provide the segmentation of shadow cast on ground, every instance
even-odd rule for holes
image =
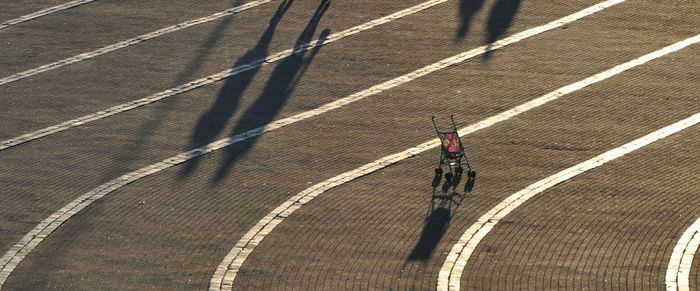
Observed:
[[[492,9],[487,24],[487,32],[485,41],[489,49],[494,42],[501,38],[507,31],[513,23],[521,4],[521,0],[497,0]],[[493,55],[493,50],[488,49],[482,57],[483,60],[487,61],[491,59]]]
[[[439,183],[442,179],[442,174],[435,174],[431,184],[432,188],[432,193],[427,216],[419,239],[415,246],[409,255],[406,261],[425,261],[429,260],[448,228],[455,211],[463,201],[465,196],[457,193],[456,189],[461,179],[461,173],[456,176],[445,180],[441,188]],[[438,193],[438,187],[442,190]]]
[[[192,133],[190,140],[189,148],[198,148],[213,142],[234,114],[245,91],[259,71],[262,66],[256,66],[242,74],[233,77],[227,78],[218,94],[214,103],[199,119]],[[255,46],[249,50],[234,63],[232,67],[233,68],[261,59],[266,58],[269,54],[268,50],[277,27],[283,16],[292,4],[293,0],[289,0],[282,2]],[[188,175],[194,171],[200,159],[196,158],[188,161],[181,171],[181,175]]]
[[[234,135],[271,122],[280,112],[293,93],[299,82],[322,47],[325,40],[330,34],[330,29],[326,29],[321,32],[319,39],[320,45],[315,46],[311,51],[301,50],[280,62],[275,68],[271,74],[266,85],[258,99],[252,104],[242,116],[239,122],[230,133]],[[250,151],[261,135],[257,135],[242,143],[237,143],[230,146],[226,149],[224,160],[212,181],[215,185],[225,178],[233,165]],[[330,5],[330,1],[324,0],[320,4],[314,15],[298,38],[294,46],[297,50],[314,38],[313,37],[322,17]]]
[[[460,42],[464,40],[469,31],[473,17],[480,11],[484,3],[484,0],[460,0],[459,6],[459,10],[460,24],[455,37],[455,42]]]
[[[128,167],[132,165],[133,162],[141,159],[140,154],[143,148],[154,135],[155,132],[164,124],[172,110],[177,99],[181,95],[176,95],[171,98],[169,102],[159,102],[153,105],[155,113],[137,129],[132,142],[122,150],[115,152],[115,165],[109,170],[105,172],[106,179],[111,179],[114,172],[119,172],[128,171]],[[224,32],[227,31],[236,18],[237,14],[233,14],[223,18],[214,28],[207,38],[199,47],[195,56],[187,63],[173,82],[173,86],[178,86],[191,80],[200,70],[205,60],[213,51],[223,36]],[[230,7],[237,7],[243,4],[245,0],[235,0]]]
[[[490,48],[492,43],[501,38],[507,31],[513,23],[521,5],[522,0],[496,0],[490,11],[486,25],[486,29],[485,42],[489,50],[482,56],[482,60],[487,61],[491,59],[493,52]],[[458,12],[460,20],[454,41],[457,43],[464,41],[468,35],[473,19],[482,8],[484,4],[485,0],[460,0]]]
[[[329,8],[330,1],[322,0],[313,16],[296,40],[294,47],[297,52],[279,62],[270,75],[260,95],[242,115],[239,122],[235,125],[230,134],[232,136],[269,123],[279,114],[321,48],[324,41],[330,34],[330,29],[326,29],[319,35],[319,44],[309,51],[302,48],[313,39],[322,17]],[[199,148],[215,141],[234,114],[244,93],[262,66],[258,66],[234,78],[227,79],[210,109],[201,116],[193,131],[190,142],[190,148]],[[234,67],[268,57],[268,49],[276,28],[284,14],[289,8],[294,0],[287,0],[282,3],[255,47],[235,62]],[[243,142],[230,145],[225,152],[223,161],[211,181],[213,185],[222,181],[227,175],[236,162],[246,155],[255,144],[259,136],[254,136]],[[188,161],[181,171],[181,176],[191,174],[196,168],[201,158],[196,158]]]

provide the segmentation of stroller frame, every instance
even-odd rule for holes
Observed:
[[[466,165],[468,172],[468,177],[473,179],[476,175],[476,171],[472,169],[470,165],[455,123],[454,118],[454,113],[450,117],[452,124],[452,130],[443,131],[439,130],[435,122],[435,116],[432,116],[432,121],[436,132],[441,143],[440,150],[440,157],[439,166],[434,170],[437,177],[441,176],[443,172],[442,166],[445,165],[449,167],[449,173],[445,174],[445,179],[451,182],[453,178],[457,178],[453,184],[458,184],[464,169],[462,165]]]

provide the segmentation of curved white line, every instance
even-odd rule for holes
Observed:
[[[262,66],[266,64],[273,63],[297,53],[309,50],[347,37],[406,16],[419,12],[450,0],[432,0],[423,3],[377,19],[328,36],[325,40],[315,40],[295,48],[273,54],[265,58],[256,60],[249,63],[178,86],[149,96],[144,98],[122,104],[97,112],[29,133],[7,140],[0,142],[0,151],[9,148],[43,137],[91,122],[162,100],[224,79]]]
[[[469,229],[465,232],[458,242],[453,247],[442,267],[439,274],[437,290],[460,290],[460,278],[467,261],[479,242],[502,217],[536,194],[541,192],[552,186],[590,169],[589,166],[597,167],[599,161],[608,162],[607,157],[614,157],[613,159],[654,141],[656,137],[662,138],[666,131],[673,133],[685,128],[680,125],[673,125],[677,127],[669,127],[645,137],[642,141],[636,141],[621,147],[534,184],[527,188],[512,195],[483,216]],[[691,45],[700,42],[700,34],[692,37],[617,66],[609,70],[597,74],[593,76],[560,89],[563,92],[571,92],[606,79],[632,68]],[[693,120],[686,122],[696,122],[700,115],[696,114]],[[620,152],[619,156],[614,156]],[[641,145],[635,148],[639,144]]]
[[[114,51],[140,43],[166,34],[211,21],[224,17],[236,14],[249,9],[273,1],[271,0],[257,0],[207,16],[173,25],[148,33],[144,34],[88,52],[83,53],[21,72],[5,77],[0,79],[0,86],[16,81],[24,79],[34,75],[56,69],[71,64],[90,59]]]
[[[670,291],[674,291],[678,290],[682,291],[686,291],[690,290],[689,285],[689,277],[694,257],[700,244],[700,219],[698,219],[685,231],[675,246],[668,265],[666,276],[666,290]]]
[[[534,28],[496,42],[490,46],[477,48],[422,68],[410,73],[322,106],[313,110],[306,111],[285,119],[278,120],[267,125],[253,129],[170,158],[133,172],[129,173],[100,186],[81,196],[44,220],[28,233],[0,258],[0,288],[14,269],[41,241],[71,217],[92,203],[115,190],[139,179],[179,164],[191,159],[262,134],[335,109],[403,84],[425,75],[450,66],[455,65],[486,52],[506,46],[542,32]],[[541,27],[555,28],[585,16],[578,13],[568,21],[559,20]],[[625,0],[610,0],[602,3],[619,3]],[[435,0],[429,3],[437,3]]]
[[[98,0],[75,0],[77,1],[72,1],[62,4],[41,10],[37,11],[33,13],[0,23],[0,30],[7,28],[11,26],[37,18],[43,16],[69,9],[74,7],[96,1]]]
[[[275,209],[257,223],[240,239],[223,259],[211,279],[209,290],[231,290],[238,272],[249,255],[262,240],[280,223],[289,215],[314,198],[332,188],[376,171],[439,145],[439,140],[431,140],[417,146],[372,162],[354,170],[339,175],[317,184],[297,194]],[[575,87],[570,85],[506,111],[464,128],[459,131],[460,135],[466,135],[508,119],[591,84],[606,79],[595,75],[585,86]],[[511,43],[522,39],[521,37],[535,32],[540,33],[579,19],[623,1],[607,1],[577,13],[539,27],[528,30],[493,44],[491,48],[499,48]],[[450,60],[445,60],[440,63],[449,64]],[[488,48],[481,47],[482,53]]]
[[[400,85],[430,73],[459,63],[467,59],[481,54],[489,50],[493,50],[517,41],[523,38],[508,38],[511,40],[504,39],[502,43],[489,49],[482,47],[444,60],[354,94],[324,105],[318,108],[300,113],[290,117],[278,120],[266,125],[223,139],[164,160],[160,162],[127,174],[106,183],[82,195],[41,222],[14,245],[0,258],[0,288],[11,273],[24,258],[45,238],[66,221],[92,203],[117,189],[142,178],[169,168],[194,158],[283,127],[324,113]],[[379,25],[381,21],[387,22],[427,8],[449,0],[433,0],[372,21],[345,32],[352,34]],[[321,45],[318,40],[298,49],[297,52]],[[287,55],[278,54],[264,62],[274,62]],[[340,35],[335,35],[335,40],[346,36]]]
[[[504,200],[478,219],[462,236],[449,253],[439,273],[438,290],[460,290],[460,278],[469,258],[480,242],[500,220],[534,196],[550,188],[589,170],[593,169],[656,141],[662,139],[700,122],[700,112],[692,116],[656,131],[617,148],[608,151],[600,155],[537,182],[520,191],[513,194]]]

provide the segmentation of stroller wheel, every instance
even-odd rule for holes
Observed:
[[[438,175],[442,175],[443,171],[442,168],[435,168],[435,174]]]
[[[450,171],[450,173],[445,174],[445,178],[447,181],[451,181],[453,179],[453,175]]]
[[[459,174],[463,173],[463,168],[461,167],[456,167],[455,171],[458,175]]]
[[[471,178],[475,178],[476,176],[476,171],[474,170],[470,170],[468,174],[469,177]]]

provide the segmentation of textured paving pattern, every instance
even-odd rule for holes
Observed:
[[[459,126],[469,125],[629,60],[700,33],[700,7],[696,1],[626,1],[576,21],[325,112],[173,166],[120,187],[71,216],[24,257],[2,286],[2,290],[89,289],[207,289],[219,263],[258,221],[293,196],[318,183],[434,138],[429,116],[444,120],[454,112]],[[237,290],[431,290],[437,287],[438,273],[451,247],[477,219],[501,200],[537,181],[700,111],[700,47],[695,45],[650,62],[462,138],[478,174],[470,193],[464,193],[465,180],[456,188],[462,195],[430,200],[444,186],[431,184],[438,150],[423,153],[328,190],[284,218],[247,257],[231,286]],[[181,93],[0,151],[0,251],[2,255],[42,221],[83,194],[122,176],[178,154],[350,96],[444,59],[579,11],[602,1],[451,0],[328,43]],[[538,195],[504,218],[477,247],[462,275],[462,290],[575,289],[663,289],[667,265],[679,237],[700,215],[697,199],[700,132],[697,125],[581,175]],[[272,1],[241,12],[182,29],[0,86],[0,141],[171,89],[366,23],[427,1]],[[0,78],[255,1],[148,1],[98,0],[0,29]],[[12,1],[0,4],[0,23],[70,1]],[[700,289],[700,256],[695,257],[689,278],[691,291]]]

